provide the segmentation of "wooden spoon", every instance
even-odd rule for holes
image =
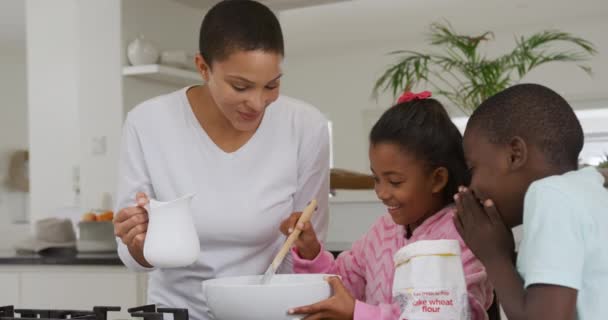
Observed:
[[[302,230],[295,228],[293,232],[289,235],[282,247],[266,271],[262,279],[262,284],[268,284],[278,268],[281,264],[284,258],[291,248],[299,236]],[[305,209],[300,217],[297,222],[303,224],[310,221],[311,217],[315,210],[317,205],[317,201],[313,199]]]

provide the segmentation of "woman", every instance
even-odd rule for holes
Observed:
[[[323,236],[327,230],[327,204],[329,189],[329,143],[327,121],[316,109],[300,101],[279,95],[284,50],[282,32],[277,18],[267,7],[254,1],[232,0],[219,2],[205,15],[200,32],[200,52],[195,62],[205,84],[186,88],[143,102],[128,114],[124,127],[117,204],[119,211],[114,222],[116,235],[120,238],[118,251],[123,262],[132,270],[149,271],[148,302],[163,306],[188,308],[193,319],[208,319],[205,302],[201,292],[201,281],[211,278],[264,273],[285,239],[278,231],[281,221],[293,212],[302,210],[312,198],[319,200],[319,208],[312,221]],[[197,193],[192,202],[195,223],[201,243],[201,252],[198,261],[189,267],[170,269],[158,269],[148,263],[143,255],[147,224],[146,206],[149,197],[164,201],[171,200],[192,192]],[[291,272],[290,262],[286,261],[281,270]]]

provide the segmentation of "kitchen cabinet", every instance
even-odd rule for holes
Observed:
[[[0,280],[2,284],[0,292],[0,305],[13,305],[19,308],[33,308],[78,309],[86,310],[96,306],[119,306],[123,308],[120,312],[110,313],[112,319],[123,318],[127,316],[126,308],[145,304],[146,294],[146,275],[132,272],[122,266],[7,266],[0,266]]]
[[[16,305],[19,300],[19,278],[17,272],[5,272],[7,273],[0,272],[0,306],[7,305]]]
[[[343,190],[339,189],[335,191],[335,195],[329,199],[329,220],[328,235],[326,241],[326,245],[328,250],[337,252],[347,250],[351,248],[353,242],[357,240],[369,230],[376,220],[387,212],[385,207],[378,199],[373,190]]]

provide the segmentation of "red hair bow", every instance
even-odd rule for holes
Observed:
[[[419,93],[414,93],[410,91],[406,91],[401,95],[397,101],[397,104],[399,104],[407,102],[414,100],[421,100],[430,98],[433,94],[429,91],[423,91]]]

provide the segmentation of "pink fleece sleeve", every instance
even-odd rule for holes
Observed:
[[[324,246],[322,244],[320,254],[312,260],[307,260],[300,258],[296,248],[292,249],[293,265],[293,269],[295,273],[323,273],[339,275],[344,285],[351,293],[355,299],[363,300],[365,296],[365,289],[366,283],[365,274],[363,249],[365,240],[362,239],[354,243],[350,251],[343,252],[334,260],[333,255],[329,252],[324,250]]]
[[[466,245],[464,241],[459,234],[451,218],[455,213],[454,209],[450,215],[450,219],[448,224],[446,224],[441,238],[446,239],[455,239],[459,241],[461,252],[461,257],[468,294],[468,298],[471,314],[471,320],[488,320],[487,310],[491,306],[494,297],[493,288],[488,278],[485,268],[472,252]]]
[[[356,301],[353,320],[395,320],[399,318],[400,314],[400,307],[396,304],[389,304],[371,305],[361,301],[364,295],[366,282],[363,276],[361,264],[356,254],[363,247],[356,243],[351,251],[345,251],[334,261],[333,255],[329,252],[322,250],[319,255],[312,260],[306,260],[301,258],[298,254],[297,249],[292,249],[293,260],[294,264],[294,272],[299,273],[321,273],[336,274],[341,276],[344,284],[347,288],[355,297]]]
[[[484,320],[488,319],[486,310],[491,306],[493,299],[493,287],[489,282],[485,268],[469,249],[461,244],[462,250],[461,254],[467,287],[471,314],[471,320]]]

